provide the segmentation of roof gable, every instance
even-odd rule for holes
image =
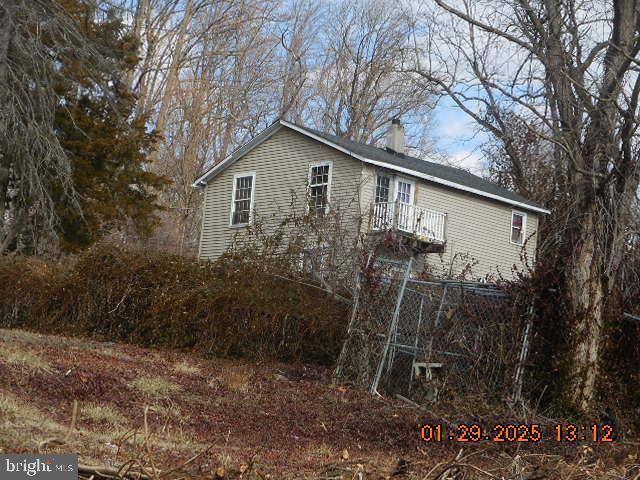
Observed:
[[[549,210],[505,188],[499,186],[461,169],[423,160],[402,154],[387,151],[374,146],[362,144],[333,135],[304,127],[282,120],[278,120],[250,141],[237,149],[221,162],[212,167],[194,182],[194,187],[201,187],[229,166],[253,149],[272,136],[283,127],[288,128],[345,153],[366,163],[386,168],[442,185],[488,198],[529,210],[542,213],[550,213]]]
[[[282,123],[277,121],[264,130],[259,134],[248,142],[239,147],[228,156],[220,162],[214,165],[210,168],[202,175],[195,180],[192,186],[196,188],[201,188],[205,186],[207,182],[216,176],[245,155],[265,141],[270,138],[282,128]]]

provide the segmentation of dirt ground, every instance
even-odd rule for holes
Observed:
[[[191,354],[150,350],[127,345],[34,334],[16,330],[0,330],[0,452],[78,452],[81,463],[119,469],[127,461],[150,472],[164,472],[157,478],[312,478],[333,479],[396,478],[507,478],[532,480],[546,478],[583,478],[640,479],[638,445],[631,442],[596,446],[585,443],[568,445],[508,445],[483,442],[472,445],[446,441],[427,444],[420,439],[419,428],[425,422],[438,423],[435,418],[399,400],[372,397],[365,392],[330,384],[328,370],[317,366],[257,363],[197,357]]]

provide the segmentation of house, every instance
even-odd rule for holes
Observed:
[[[339,207],[352,221],[350,229],[372,235],[392,231],[402,235],[426,255],[427,261],[449,266],[454,274],[467,266],[465,259],[474,259],[470,276],[476,279],[499,273],[508,278],[514,265],[521,266],[523,252],[531,261],[535,254],[539,218],[550,211],[519,195],[463,170],[404,155],[404,131],[399,121],[394,118],[389,129],[386,149],[358,143],[281,120],[277,121],[254,138],[208,170],[193,185],[205,190],[199,254],[201,259],[215,259],[229,248],[237,232],[246,227],[259,215],[263,218],[277,219],[291,205],[293,192],[302,207],[321,215]],[[355,222],[359,216],[366,221]]]

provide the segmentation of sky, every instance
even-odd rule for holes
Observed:
[[[480,175],[485,171],[482,159],[481,144],[487,140],[487,134],[478,131],[476,124],[470,117],[457,107],[449,97],[443,97],[437,105],[432,115],[433,140],[437,149],[448,156],[451,162],[455,165]]]

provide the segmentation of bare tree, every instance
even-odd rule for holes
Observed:
[[[554,205],[557,240],[566,255],[562,285],[571,317],[567,400],[583,412],[594,407],[605,335],[605,320],[614,302],[629,236],[629,221],[640,178],[637,135],[640,80],[638,72],[640,1],[620,0],[614,2],[541,0],[463,1],[460,8],[442,0],[435,0],[438,8],[431,12],[417,12],[414,27],[416,63],[410,70],[435,83],[482,127],[503,141],[506,153],[515,160],[519,155],[505,112],[513,112],[529,120],[526,124],[535,135],[550,144],[558,190]]]
[[[512,112],[504,112],[506,136],[501,138],[491,136],[482,146],[482,151],[487,162],[488,179],[496,183],[519,193],[525,197],[544,205],[550,205],[558,195],[558,186],[556,182],[556,166],[553,160],[553,145],[545,139],[541,138],[536,134],[537,128],[533,127],[528,120],[520,117]]]
[[[173,244],[179,251],[194,250],[199,222],[200,196],[189,186],[203,168],[224,159],[228,153],[280,117],[368,142],[380,140],[390,116],[401,114],[412,116],[416,124],[423,124],[429,113],[431,100],[424,92],[424,85],[400,74],[400,69],[410,33],[400,11],[387,7],[381,0],[360,0],[355,11],[344,6],[307,0],[284,2],[280,0],[249,0],[212,2],[205,0],[121,0],[132,19],[132,29],[138,33],[141,46],[139,69],[130,81],[139,98],[138,113],[150,114],[149,127],[156,129],[162,138],[153,159],[154,169],[175,181],[163,194],[163,202],[167,209],[159,237],[163,243]],[[417,128],[409,131],[409,137],[422,147],[427,131]]]
[[[376,143],[385,133],[385,127],[391,116],[415,117],[420,118],[428,115],[432,106],[429,87],[419,83],[409,76],[400,74],[410,33],[409,26],[402,10],[396,5],[379,0],[370,0],[334,5],[324,14],[322,54],[314,73],[316,80],[313,86],[315,92],[310,114],[312,124],[323,130],[366,143]]]
[[[163,201],[167,209],[159,236],[164,244],[172,246],[180,252],[195,251],[198,235],[200,196],[190,185],[206,165],[220,161],[236,146],[245,142],[272,121],[278,108],[279,68],[274,51],[281,41],[272,28],[277,19],[275,2],[253,1],[208,3],[194,0],[188,20],[183,16],[175,20],[184,34],[180,49],[176,48],[168,62],[167,78],[160,84],[162,90],[150,103],[156,113],[151,117],[164,139],[158,151],[154,168],[175,181],[164,193]]]
[[[297,123],[303,123],[303,111],[308,105],[312,95],[309,88],[309,65],[315,52],[311,51],[313,43],[317,40],[320,6],[317,2],[304,0],[293,3],[285,14],[282,24],[280,38],[283,55],[280,75],[282,83],[281,98],[278,116]]]
[[[156,128],[159,132],[163,131],[169,108],[178,79],[180,62],[183,55],[183,49],[186,38],[186,31],[193,14],[193,0],[187,0],[184,12],[180,20],[178,30],[175,37],[169,66],[166,75],[164,88],[160,103],[159,111],[156,118]]]

